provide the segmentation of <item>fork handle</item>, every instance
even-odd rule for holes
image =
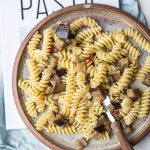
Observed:
[[[121,128],[120,123],[119,121],[115,121],[115,122],[111,124],[111,128],[112,128],[119,141],[122,148],[122,150],[134,150],[133,146],[132,146],[124,134]]]

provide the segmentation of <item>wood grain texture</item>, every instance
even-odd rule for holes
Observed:
[[[121,122],[117,121],[111,124],[111,128],[112,128],[120,143],[122,148],[122,150],[134,150],[133,147],[128,140],[124,134],[121,128],[120,123]]]
[[[48,146],[49,147],[55,150],[61,150],[68,149],[70,150],[70,148],[66,148],[66,146],[65,145],[61,145],[56,142],[52,139],[49,139],[48,136],[41,132],[38,132],[33,125],[31,120],[28,117],[25,110],[23,106],[24,106],[22,98],[20,96],[20,92],[18,87],[17,84],[21,68],[21,64],[23,59],[26,52],[26,47],[33,34],[38,30],[42,30],[42,28],[48,24],[51,20],[64,15],[69,14],[70,14],[75,11],[82,11],[82,13],[85,9],[87,11],[91,9],[97,11],[103,11],[111,13],[113,15],[117,16],[121,18],[130,24],[132,24],[133,27],[137,29],[149,40],[150,40],[150,33],[148,29],[141,23],[138,20],[124,12],[116,8],[104,5],[96,4],[87,4],[85,5],[78,5],[65,8],[54,13],[50,15],[37,24],[31,31],[27,36],[21,45],[17,54],[15,61],[13,70],[12,85],[13,93],[15,102],[19,113],[25,124],[28,128],[33,134],[36,137],[42,142]],[[143,128],[138,135],[138,136],[132,139],[131,140],[132,144],[136,144],[139,141],[149,132],[150,126],[150,120]],[[111,150],[114,149],[119,149],[120,147],[121,146],[117,145],[113,148],[110,147]]]

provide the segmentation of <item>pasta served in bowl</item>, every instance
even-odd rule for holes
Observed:
[[[109,29],[106,24],[111,24],[106,22],[102,16],[98,19],[98,15],[96,11],[94,15],[87,16],[81,13],[84,16],[78,17],[76,14],[74,19],[67,21],[67,16],[63,21],[58,23],[57,20],[55,25],[46,25],[42,30],[40,29],[35,31],[26,42],[26,56],[23,63],[25,72],[23,76],[17,77],[18,88],[23,95],[24,111],[32,123],[32,127],[36,129],[39,133],[43,134],[59,141],[63,138],[66,146],[70,141],[69,139],[72,138],[70,146],[68,149],[96,148],[96,144],[104,141],[103,145],[110,142],[110,144],[112,139],[116,140],[111,130],[110,122],[105,114],[105,110],[102,104],[106,94],[110,97],[114,109],[112,111],[116,119],[121,121],[123,131],[129,136],[132,136],[135,127],[134,122],[139,122],[149,116],[150,98],[150,54],[150,42],[137,30],[126,25],[116,26],[113,30],[109,25]],[[64,137],[68,137],[68,140],[65,141]],[[104,149],[107,147],[103,146],[101,147]],[[144,64],[143,62],[143,58],[145,58]]]

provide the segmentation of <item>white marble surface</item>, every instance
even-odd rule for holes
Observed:
[[[140,6],[146,18],[147,24],[150,30],[150,0],[139,0]],[[144,136],[144,139],[138,143],[135,147],[135,150],[150,150],[150,131],[145,138]]]

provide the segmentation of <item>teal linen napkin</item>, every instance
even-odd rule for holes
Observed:
[[[3,87],[2,73],[1,66],[0,67],[0,150],[48,150],[49,148],[44,145],[33,136],[28,129],[26,129],[10,130],[6,131],[5,127],[5,123],[4,106]],[[146,22],[143,14],[139,7],[137,0],[121,0],[119,1],[120,9],[121,9],[127,12],[137,18],[143,23],[146,24]],[[15,115],[14,117],[14,122],[15,120]],[[1,58],[0,60],[1,61]],[[1,62],[0,63],[1,65]]]

